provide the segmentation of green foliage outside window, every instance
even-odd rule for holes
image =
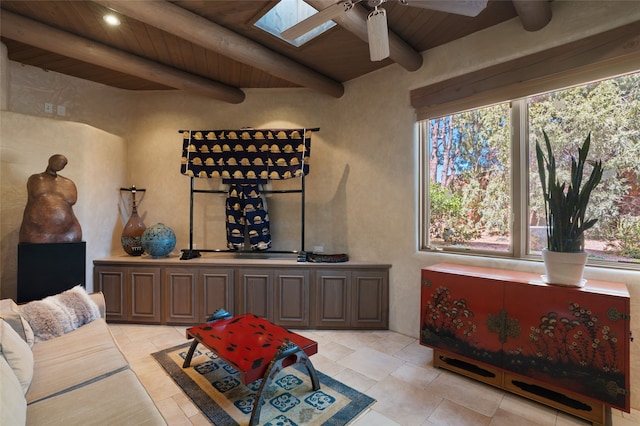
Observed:
[[[446,188],[431,181],[431,189],[430,210],[431,220],[430,233],[437,239],[453,244],[463,244],[467,242],[471,236],[475,234],[474,230],[470,228],[463,212],[462,205],[462,197]]]
[[[610,244],[610,248],[622,256],[634,259],[636,263],[640,263],[640,217],[622,217],[618,222],[615,235],[615,239]]]
[[[592,194],[587,215],[598,219],[597,224],[587,231],[585,248],[592,258],[621,262],[640,262],[640,126],[640,72],[513,101],[526,110],[528,134],[510,124],[510,102],[485,107],[429,120],[425,130],[427,175],[430,184],[428,198],[430,211],[428,245],[446,248],[460,246],[466,248],[507,252],[513,243],[512,225],[514,197],[523,197],[526,210],[518,219],[523,229],[531,227],[530,244],[524,252],[534,252],[546,244],[533,234],[537,227],[545,227],[544,207],[535,156],[535,141],[543,139],[541,128],[546,131],[553,143],[553,149],[557,154],[558,170],[569,171],[571,154],[575,152],[587,134],[591,133],[590,159],[601,159],[605,169],[601,183]],[[513,134],[527,134],[529,149],[524,161],[511,164]],[[512,187],[512,174],[524,169],[528,172],[528,180],[519,187]],[[569,181],[569,174],[557,176],[561,180]]]

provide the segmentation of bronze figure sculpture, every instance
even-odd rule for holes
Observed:
[[[81,241],[82,237],[81,227],[71,208],[77,202],[77,190],[73,181],[58,174],[67,164],[67,158],[60,154],[55,154],[49,158],[48,166],[44,172],[36,174],[30,176],[27,182],[28,200],[24,211],[23,220],[19,234],[19,243],[42,243],[75,242]]]

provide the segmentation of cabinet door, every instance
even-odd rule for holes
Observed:
[[[164,269],[164,274],[162,282],[163,312],[163,322],[170,324],[195,324],[199,323],[202,316],[201,312],[202,288],[198,282],[198,274],[196,268],[171,268],[169,267]]]
[[[240,291],[239,299],[240,305],[238,309],[238,314],[250,313],[274,322],[272,304],[273,296],[273,271],[269,268],[264,269],[241,269],[239,273]]]
[[[131,320],[143,323],[161,323],[160,268],[136,268],[128,268]]]
[[[234,301],[234,293],[235,273],[233,269],[225,268],[202,268],[199,274],[199,281],[203,288],[203,302],[201,322],[203,322],[211,315],[219,309],[223,309],[235,316]]]
[[[388,328],[388,273],[385,271],[376,271],[370,270],[366,271],[354,270],[351,277],[351,287],[353,306],[351,317],[350,325],[355,328]]]
[[[350,281],[351,275],[350,271],[336,270],[316,270],[315,277],[315,311],[314,326],[320,328],[348,328],[351,316],[349,310],[351,303]]]
[[[96,290],[102,292],[105,298],[106,312],[106,319],[110,321],[129,321],[130,315],[127,286],[126,277],[126,269],[119,267],[106,267],[96,267],[94,270],[94,283],[97,287]]]
[[[274,322],[278,325],[286,327],[308,327],[310,323],[309,305],[310,289],[310,275],[308,270],[287,270],[274,270],[274,283],[275,287],[274,296],[275,317]]]
[[[421,344],[481,361],[498,367],[502,367],[502,343],[507,338],[502,327],[505,316],[503,308],[503,296],[504,286],[503,282],[490,279],[423,269],[421,291]]]
[[[591,292],[585,289],[533,284],[509,283],[505,291],[505,306],[509,307],[508,317],[517,318],[521,331],[519,339],[509,339],[505,344],[505,369],[532,378],[553,388],[562,389],[585,396],[626,411],[629,407],[629,393],[630,385],[628,371],[629,302],[629,298]]]

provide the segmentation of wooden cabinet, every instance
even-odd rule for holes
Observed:
[[[379,265],[351,262],[336,264],[299,263],[294,260],[257,261],[197,259],[182,261],[175,259],[150,259],[131,257],[119,257],[94,260],[94,289],[104,292],[107,306],[107,320],[117,322],[140,322],[187,325],[200,324],[221,307],[234,315],[252,313],[288,328],[361,329],[388,329],[388,277],[389,265]]]
[[[231,268],[213,268],[205,267],[199,269],[199,282],[202,286],[203,290],[202,300],[203,306],[203,315],[198,323],[203,322],[218,309],[222,308],[236,316],[235,307],[235,296],[234,292],[235,286],[235,270]]]
[[[351,283],[352,303],[353,309],[351,317],[351,326],[355,328],[388,328],[388,275],[387,271],[381,270],[360,270],[351,272]]]
[[[279,325],[290,328],[308,328],[310,325],[310,299],[311,295],[310,290],[311,284],[310,275],[310,271],[305,269],[277,269],[273,271],[274,277],[274,322]]]
[[[279,325],[287,327],[306,328],[310,325],[309,304],[309,289],[311,284],[309,271],[301,269],[243,268],[239,270],[239,283],[237,297],[239,301],[238,308],[238,314],[251,313],[267,319]]]
[[[273,305],[272,301],[273,287],[273,270],[261,268],[262,269],[242,269],[239,273],[238,300],[239,301],[238,310],[238,314],[252,313],[273,322]]]
[[[599,425],[605,422],[605,405],[629,411],[629,320],[630,302],[628,292],[624,284],[588,280],[583,289],[543,284],[539,275],[520,272],[442,264],[422,270],[421,305],[421,344],[434,348],[434,365],[455,371],[568,412]]]
[[[97,282],[98,290],[103,292],[105,296],[107,318],[117,321],[147,323],[160,323],[162,316],[160,311],[161,307],[160,284],[160,268],[152,267],[121,268],[115,267],[96,268],[94,283]]]
[[[199,277],[198,271],[190,268],[186,268],[166,267],[164,271],[162,283],[163,317],[168,323],[178,323],[193,324],[198,322],[203,318],[201,301],[203,288],[198,281]]]
[[[160,268],[144,268],[142,269],[129,269],[128,274],[130,281],[130,291],[129,289],[130,303],[126,305],[131,307],[131,321],[140,322],[157,323],[161,321],[160,272]]]
[[[349,271],[333,270],[318,270],[315,275],[316,279],[315,309],[315,323],[318,328],[347,328],[350,324],[350,318],[349,311],[351,306],[350,277]]]
[[[315,324],[317,328],[350,328],[367,329],[388,328],[388,271],[371,269],[354,271],[342,270],[316,270]]]

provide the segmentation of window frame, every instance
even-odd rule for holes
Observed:
[[[429,120],[442,116],[441,112],[433,117],[422,118],[417,121],[418,131],[418,181],[419,222],[418,226],[419,238],[419,251],[424,252],[513,259],[535,261],[541,261],[541,255],[529,252],[529,240],[530,234],[528,221],[529,209],[529,153],[530,147],[529,134],[528,99],[538,94],[571,88],[632,73],[640,73],[640,66],[637,70],[585,81],[575,81],[570,85],[529,94],[515,99],[492,103],[510,102],[510,119],[511,123],[510,140],[511,167],[510,178],[511,217],[510,230],[510,250],[504,251],[475,249],[464,247],[436,247],[429,244],[430,201],[429,192],[429,162],[427,156],[429,149]],[[587,262],[588,266],[625,270],[640,270],[640,263],[625,263],[589,258]],[[492,105],[467,105],[466,110],[491,106]],[[451,111],[443,115],[452,115],[463,111]]]
[[[525,173],[515,173],[514,168],[515,161],[522,155],[527,163],[526,153],[521,155],[522,149],[514,150],[514,130],[513,119],[519,119],[519,108],[518,114],[514,114],[514,101],[505,101],[500,103],[510,103],[511,137],[510,146],[511,160],[510,187],[509,194],[511,201],[511,211],[510,230],[511,236],[509,249],[504,251],[493,250],[475,249],[468,247],[448,246],[446,247],[429,245],[429,229],[431,208],[430,195],[429,162],[427,156],[429,152],[429,118],[417,121],[418,129],[418,160],[419,180],[418,185],[419,215],[419,250],[426,252],[448,253],[474,256],[507,258],[522,257],[521,248],[517,246],[523,237],[515,234],[516,230],[520,231],[521,226],[516,226],[516,215],[521,214],[522,209],[514,206],[521,204],[521,198],[514,189],[516,175],[520,176]],[[492,105],[484,105],[477,108],[484,108]],[[457,111],[450,114],[456,114],[464,111]],[[528,173],[525,177],[528,186]],[[517,177],[519,183],[522,177]]]

